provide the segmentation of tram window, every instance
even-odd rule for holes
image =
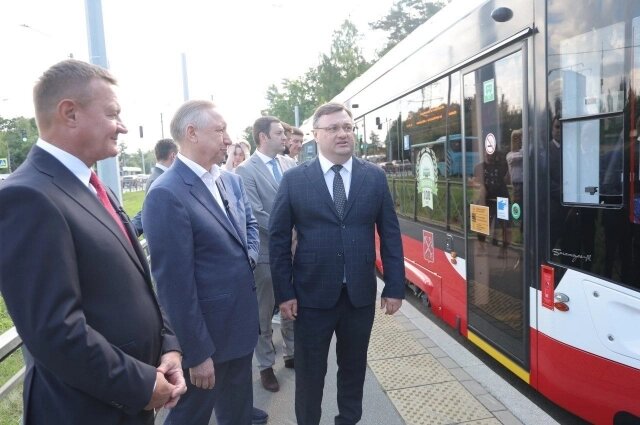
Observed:
[[[563,203],[571,203],[606,206],[621,206],[623,201],[623,172],[624,156],[623,123],[622,116],[612,118],[567,122],[563,123],[561,142],[562,151]]]
[[[550,35],[558,53],[550,55],[550,63],[549,74],[554,83],[549,86],[553,98],[562,97],[561,112],[563,119],[622,111],[625,101],[624,84],[619,77],[624,74],[624,64],[625,22],[620,22],[600,28],[581,28],[582,32],[565,38],[566,25],[551,26]],[[562,29],[562,33],[553,31],[555,28]]]

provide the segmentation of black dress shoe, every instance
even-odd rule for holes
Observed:
[[[276,392],[279,391],[279,384],[275,376],[272,368],[268,368],[261,371],[260,370],[261,382],[265,389],[272,392]]]
[[[268,420],[268,414],[264,411],[255,407],[253,407],[252,414],[252,425],[257,425],[266,424]]]
[[[294,369],[294,358],[289,358],[291,359],[286,359],[284,360],[284,364],[285,368]]]

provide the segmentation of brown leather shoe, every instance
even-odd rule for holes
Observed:
[[[261,382],[264,388],[269,391],[274,392],[279,391],[279,384],[275,376],[272,368],[268,368],[260,371]]]
[[[285,368],[293,369],[295,368],[294,363],[294,358],[289,358],[291,359],[286,359],[284,360],[284,364]]]

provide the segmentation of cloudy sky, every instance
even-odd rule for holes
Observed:
[[[238,135],[259,116],[259,111],[266,107],[265,94],[268,86],[285,78],[297,78],[310,67],[316,65],[320,54],[329,50],[332,34],[345,18],[351,19],[362,32],[368,32],[363,45],[370,53],[384,42],[383,34],[370,33],[367,23],[383,17],[392,5],[393,0],[234,0],[224,2],[199,0],[163,1],[138,0],[102,0],[108,62],[112,71],[119,80],[123,119],[131,131],[124,139],[131,149],[149,149],[161,135],[161,113],[164,123],[164,135],[168,137],[168,124],[174,110],[183,100],[181,64],[181,53],[186,53],[189,80],[190,98],[213,99],[221,109],[234,136]],[[3,41],[3,59],[0,68],[0,117],[32,116],[31,91],[34,82],[47,67],[72,53],[76,59],[89,60],[84,0],[23,0],[19,2],[3,2],[0,6],[0,37]],[[144,126],[144,140],[138,138],[138,128]]]

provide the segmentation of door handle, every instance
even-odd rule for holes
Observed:
[[[569,311],[569,307],[567,303],[569,303],[570,299],[566,294],[557,292],[554,296],[554,307],[558,310],[564,312]]]

